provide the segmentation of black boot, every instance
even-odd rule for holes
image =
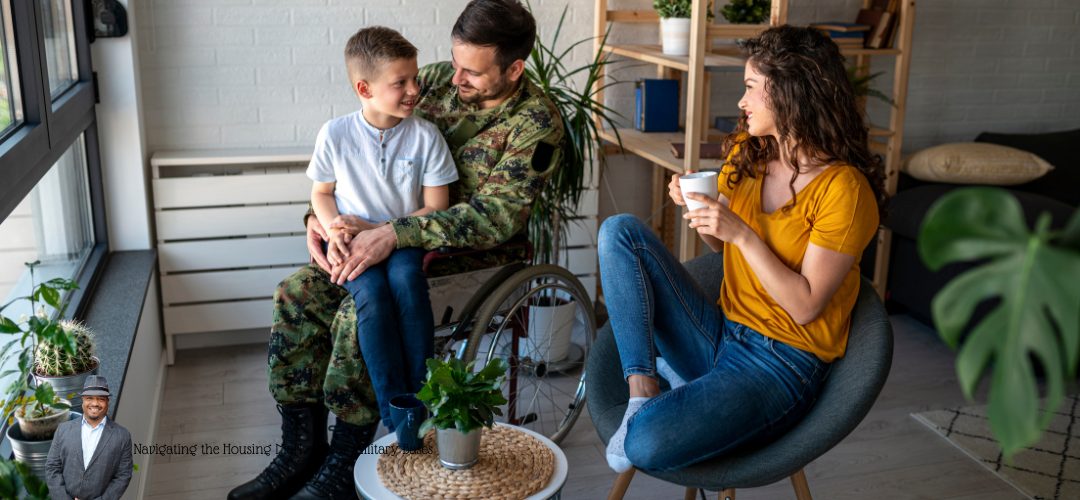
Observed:
[[[279,498],[286,498],[300,490],[303,486],[314,474],[327,455],[328,450],[326,425],[328,412],[324,405],[320,404],[278,405],[278,410],[282,417],[282,445],[276,457],[256,478],[230,491],[228,500],[259,500]]]
[[[328,454],[324,463],[315,475],[291,500],[342,499],[356,499],[356,494],[352,472],[356,461],[363,449],[370,445],[377,429],[378,422],[364,426],[358,426],[339,420],[335,424]]]

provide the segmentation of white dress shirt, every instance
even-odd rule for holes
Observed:
[[[101,421],[96,427],[92,427],[85,418],[82,419],[81,432],[81,438],[82,446],[84,471],[88,466],[101,437],[108,417],[103,417]]]

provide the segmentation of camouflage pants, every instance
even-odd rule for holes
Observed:
[[[328,274],[316,265],[309,265],[288,276],[279,285],[275,293],[268,361],[269,388],[275,400],[281,404],[308,404],[322,402],[336,416],[351,424],[364,425],[378,421],[379,414],[376,397],[365,367],[357,339],[355,311],[352,298],[345,289],[330,282]]]

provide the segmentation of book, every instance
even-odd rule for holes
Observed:
[[[701,143],[699,153],[701,159],[723,159],[724,157],[721,143]],[[673,142],[671,145],[671,151],[675,157],[675,158],[680,159],[685,156],[685,143],[679,142]]]
[[[634,128],[643,132],[671,132],[678,131],[679,103],[679,81],[672,79],[641,79],[635,82],[635,105]]]
[[[894,15],[885,11],[879,11],[880,17],[873,31],[868,34],[866,40],[866,48],[885,48],[891,46],[891,37],[892,27],[894,23]]]
[[[830,30],[820,29],[818,30],[822,32],[828,36],[833,39],[852,39],[863,40],[865,33],[860,31],[852,32],[843,32]]]
[[[872,27],[857,20],[855,23],[834,21],[818,23],[813,23],[809,25],[811,28],[839,32],[861,32],[870,30]]]

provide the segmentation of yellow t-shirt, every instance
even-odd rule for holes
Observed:
[[[727,176],[735,169],[726,162],[718,178],[720,192],[730,200],[730,209],[752,228],[790,269],[799,272],[809,243],[857,257],[839,288],[816,320],[801,326],[768,294],[739,250],[733,245],[724,243],[724,275],[719,302],[726,317],[769,337],[814,354],[827,363],[845,354],[851,314],[860,288],[859,258],[878,228],[879,220],[876,198],[866,178],[854,167],[842,164],[829,166],[798,193],[795,204],[786,212],[781,207],[770,213],[763,213],[761,206],[762,177],[750,178],[745,176],[732,188],[727,185]]]

